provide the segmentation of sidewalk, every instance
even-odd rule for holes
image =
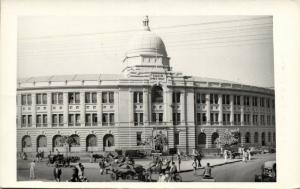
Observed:
[[[201,160],[202,167],[198,168],[199,169],[203,169],[205,165],[209,162],[211,167],[220,166],[227,164],[238,162],[243,160],[239,159],[228,159],[225,163],[224,159],[220,158],[212,159],[205,159],[205,158]],[[192,171],[193,169],[192,164],[192,160],[183,160],[182,162],[181,160],[180,171],[181,172],[185,172]],[[148,168],[149,164],[150,164],[151,160],[141,160],[137,159],[136,161],[135,159],[135,164],[139,164],[146,168]],[[81,163],[83,164],[85,168],[94,168],[98,169],[99,167],[98,163]],[[178,166],[178,161],[176,160],[174,160],[176,164],[177,168]]]

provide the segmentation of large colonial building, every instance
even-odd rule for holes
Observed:
[[[161,38],[151,31],[148,25],[148,18],[143,19],[143,29],[130,40],[126,54],[123,61],[125,67],[121,74],[73,75],[56,75],[18,79],[17,98],[17,150],[28,152],[65,150],[61,141],[62,136],[72,136],[77,142],[71,146],[71,151],[89,152],[107,151],[117,149],[151,149],[150,143],[144,143],[159,134],[164,134],[167,138],[168,148],[176,148],[185,152],[190,152],[195,148],[215,148],[215,140],[227,129],[237,129],[240,134],[240,145],[275,145],[275,123],[274,90],[215,79],[209,79],[200,77],[188,76],[172,71],[169,58],[164,44]]]

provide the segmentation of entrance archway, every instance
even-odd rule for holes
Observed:
[[[251,136],[250,132],[247,132],[245,135],[245,143],[251,143]]]
[[[216,146],[216,139],[219,138],[219,134],[216,132],[214,132],[211,137],[211,143],[213,148],[217,147]]]
[[[106,134],[103,138],[103,145],[104,151],[106,151],[110,149],[112,147],[114,147],[114,136],[111,134]]]
[[[28,135],[24,135],[26,136],[23,136],[21,143],[22,141],[22,151],[26,151],[27,148],[31,148],[32,146],[31,137]]]
[[[53,137],[52,142],[53,152],[54,150],[54,149],[59,147],[63,147],[62,138],[62,136],[60,135],[56,135],[54,136]]]
[[[258,139],[259,137],[258,132],[255,132],[254,135],[254,143],[258,143]]]
[[[198,146],[202,148],[204,148],[206,145],[206,134],[202,132],[198,135]]]
[[[37,138],[37,151],[40,151],[41,148],[46,148],[47,146],[47,139],[45,135],[39,135]]]
[[[265,138],[265,133],[264,131],[261,135],[261,145],[264,146],[265,146],[266,142],[265,140],[266,136]]]
[[[93,147],[96,147],[97,145],[97,137],[93,134],[91,134],[87,136],[86,141],[86,151],[93,151]]]

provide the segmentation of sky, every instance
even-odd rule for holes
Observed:
[[[268,16],[153,16],[149,15],[149,24],[152,31],[161,37],[165,44],[173,71],[180,72],[186,75],[205,77],[227,80],[245,84],[266,87],[274,87],[273,29],[272,17]],[[18,18],[18,78],[51,75],[78,74],[118,74],[126,67],[122,62],[127,49],[127,45],[131,37],[142,28],[142,22],[143,16],[111,17],[91,17],[25,16]]]

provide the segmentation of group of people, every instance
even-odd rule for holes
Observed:
[[[67,181],[72,182],[86,182],[88,181],[86,177],[84,175],[84,171],[85,167],[81,164],[83,163],[78,163],[78,165],[74,166],[73,165],[72,172],[73,170],[72,175],[70,180]]]
[[[248,161],[246,160],[251,160],[251,150],[249,149],[244,148],[240,148],[239,150],[239,154],[242,155],[242,161],[246,163]],[[231,159],[233,158],[232,156],[232,152],[230,150],[226,150],[226,148],[223,152],[224,161],[227,162],[227,159]]]

